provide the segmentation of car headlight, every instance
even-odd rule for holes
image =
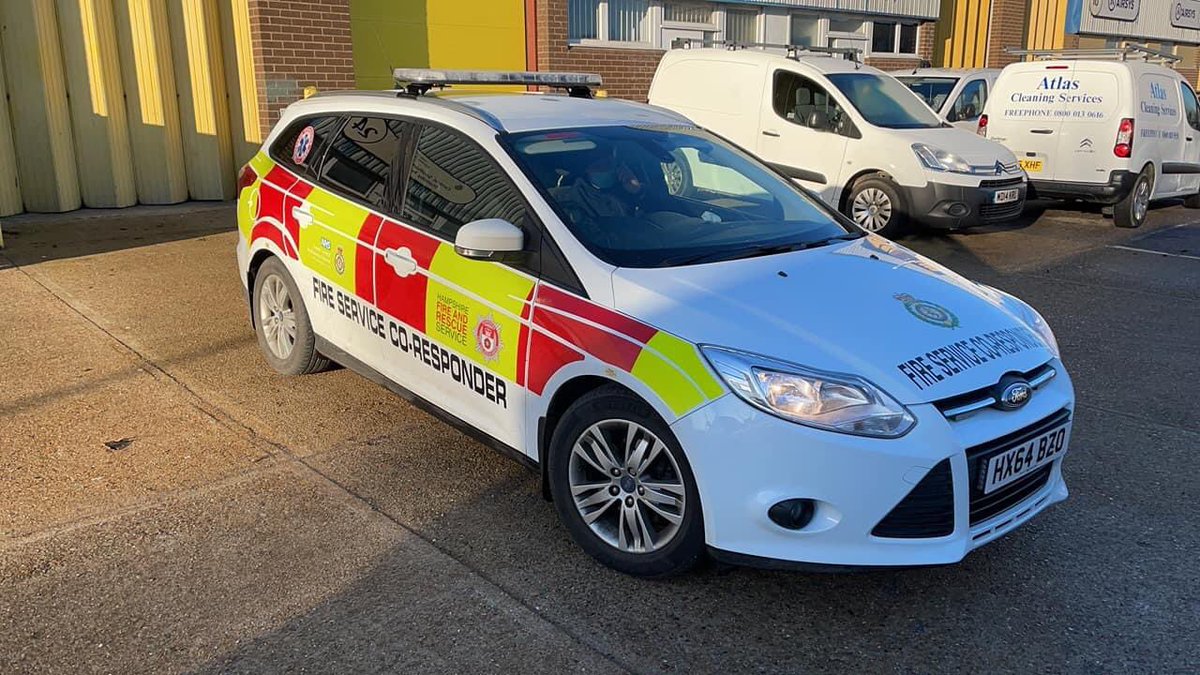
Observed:
[[[891,396],[866,380],[850,375],[823,372],[739,351],[713,346],[700,346],[701,352],[734,393],[751,405],[781,418],[804,425],[835,432],[883,438],[895,438],[906,434],[916,423],[914,416]]]
[[[1052,330],[1040,313],[1024,302],[1018,302],[1022,309],[1023,317],[1027,325],[1040,337],[1047,347],[1056,358],[1060,358],[1060,350],[1055,336]]]
[[[973,174],[985,172],[995,173],[995,165],[985,167],[973,166],[965,160],[950,152],[921,143],[914,143],[912,149],[925,168],[935,171],[968,174]]]

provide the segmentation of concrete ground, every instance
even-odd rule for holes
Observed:
[[[969,276],[1018,294],[1040,308],[1055,328],[1078,389],[1079,404],[1067,474],[1073,497],[1013,534],[946,568],[836,575],[785,573],[711,567],[669,582],[638,581],[601,568],[572,544],[539,493],[535,476],[345,369],[292,380],[272,375],[257,351],[235,270],[230,206],[193,206],[6,219],[0,288],[0,672],[234,671],[583,672],[885,671],[1194,672],[1200,657],[1200,529],[1197,525],[1200,363],[1200,215],[1177,206],[1158,210],[1140,231],[1119,231],[1097,214],[1078,210],[1036,211],[1020,224],[951,235],[911,235],[905,243]]]

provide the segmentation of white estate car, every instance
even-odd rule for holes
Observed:
[[[1026,189],[1025,175],[1009,149],[944,122],[904,85],[885,72],[833,54],[791,48],[786,55],[750,46],[735,48],[675,48],[663,55],[651,85],[648,102],[674,110],[755,154],[818,195],[867,230],[890,238],[903,230],[906,220],[945,229],[1012,220],[1022,213]]]
[[[367,376],[539,471],[567,532],[604,564],[635,575],[662,575],[687,569],[706,554],[742,563],[904,566],[952,563],[1068,496],[1061,472],[1075,401],[1053,334],[1036,311],[1011,295],[970,281],[881,237],[866,233],[754,158],[671,112],[625,101],[588,98],[594,75],[397,71],[401,91],[319,95],[289,106],[262,149],[240,173],[238,262],[265,361],[282,374],[310,373],[334,360]],[[463,81],[543,84],[569,88],[573,95],[523,94],[431,95],[429,85]]]
[[[974,132],[1000,69],[918,68],[892,72],[895,77],[907,86],[946,121],[961,129]]]
[[[1038,197],[1088,201],[1111,207],[1116,226],[1139,227],[1145,221],[1152,199],[1182,198],[1188,208],[1200,208],[1200,104],[1193,88],[1181,74],[1167,66],[1178,58],[1138,46],[1110,50],[1052,50],[1033,52],[1037,60],[1012,64],[1003,68],[979,124],[979,133],[1011,148],[1028,174],[1033,191]]]

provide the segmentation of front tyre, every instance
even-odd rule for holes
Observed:
[[[282,262],[273,257],[263,263],[255,277],[252,308],[259,345],[270,366],[279,373],[286,375],[299,375],[317,372],[328,367],[329,361],[316,350],[316,338],[299,292]]]
[[[1114,206],[1113,213],[1114,223],[1117,227],[1130,228],[1137,228],[1144,224],[1148,214],[1150,200],[1153,189],[1154,175],[1152,167],[1148,165],[1139,176],[1129,194]]]
[[[845,214],[864,230],[888,238],[893,238],[901,234],[906,224],[906,219],[898,187],[889,179],[881,175],[871,175],[858,179],[853,185],[846,201]]]
[[[604,386],[583,396],[569,408],[555,429],[548,454],[548,475],[558,516],[576,543],[600,562],[623,573],[641,577],[660,577],[683,573],[703,559],[705,545],[700,500],[691,468],[671,430],[649,405],[622,387]]]

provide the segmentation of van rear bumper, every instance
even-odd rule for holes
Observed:
[[[1091,183],[1030,180],[1030,199],[1075,199],[1095,203],[1109,205],[1117,203],[1130,193],[1137,178],[1138,174],[1130,171],[1119,170],[1111,172],[1108,183]]]
[[[1022,178],[996,180],[985,180],[980,186],[965,186],[931,182],[921,188],[907,188],[907,202],[910,218],[927,226],[939,229],[955,229],[990,223],[1005,222],[1019,217],[1023,210],[1028,185]],[[999,204],[993,203],[997,191],[1019,189],[1019,196],[1016,201]]]

